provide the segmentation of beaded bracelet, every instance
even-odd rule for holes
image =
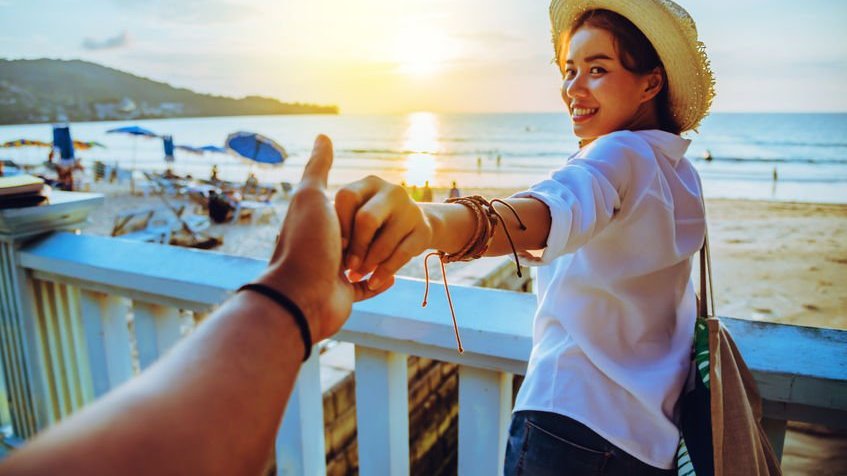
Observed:
[[[305,347],[303,361],[305,362],[310,356],[312,349],[312,338],[308,323],[303,312],[298,305],[285,295],[267,285],[259,283],[248,283],[238,289],[236,292],[247,291],[253,291],[263,295],[275,302],[292,316],[298,327]]]

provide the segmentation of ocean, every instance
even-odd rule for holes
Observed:
[[[174,172],[208,178],[211,165],[218,164],[221,178],[243,181],[251,170],[264,182],[297,181],[317,133],[326,133],[334,140],[336,155],[330,183],[341,184],[374,174],[394,182],[445,187],[456,181],[459,187],[525,187],[548,176],[549,172],[560,167],[578,147],[567,115],[558,113],[518,114],[450,114],[414,113],[390,115],[338,115],[254,116],[73,123],[71,128],[73,139],[99,142],[106,146],[76,153],[87,166],[98,160],[128,168],[164,170],[162,140],[105,133],[108,129],[133,124],[174,136],[175,143],[195,146],[222,145],[228,133],[240,130],[255,131],[271,137],[284,146],[291,157],[281,166],[273,168],[252,165],[234,156],[222,154],[197,155],[177,150]],[[707,197],[834,203],[847,203],[847,114],[756,114],[714,113],[705,119],[698,133],[684,136],[693,140],[686,155],[701,172]],[[0,142],[20,138],[51,141],[50,124],[0,126]],[[0,157],[31,164],[45,161],[48,151],[44,148],[0,149]],[[707,152],[713,160],[703,160]]]

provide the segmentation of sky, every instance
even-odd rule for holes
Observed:
[[[553,64],[547,0],[95,0],[0,0],[0,57],[82,59],[200,92],[231,96],[264,95],[282,100],[338,105],[342,113],[439,112],[532,112],[561,111],[560,74]],[[713,112],[847,112],[847,0],[678,0],[696,20],[701,40],[705,43],[718,82]]]

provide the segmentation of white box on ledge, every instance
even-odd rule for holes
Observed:
[[[91,211],[105,203],[103,194],[91,193],[54,191],[50,193],[49,204],[31,207],[4,209],[0,210],[0,241],[12,241],[50,231],[75,229],[85,222]]]

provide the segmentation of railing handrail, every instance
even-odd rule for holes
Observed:
[[[378,349],[418,355],[486,369],[514,373],[524,373],[531,346],[531,321],[536,305],[534,296],[515,292],[457,286],[451,287],[465,351],[464,355],[457,354],[449,311],[439,282],[430,289],[430,302],[425,310],[420,307],[424,284],[420,280],[400,278],[391,290],[372,300],[355,304],[353,315],[336,338]],[[188,305],[207,306],[219,303],[234,289],[257,276],[266,266],[266,261],[216,253],[61,232],[29,244],[19,251],[20,264],[25,268],[60,279],[167,298]],[[847,331],[723,318],[755,376],[763,399],[847,412]]]

